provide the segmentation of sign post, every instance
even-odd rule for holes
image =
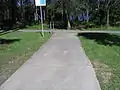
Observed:
[[[43,28],[44,30],[43,25],[43,18],[42,7],[40,5],[40,10],[41,18],[40,16],[41,20],[42,30],[42,35],[44,38],[44,35]]]
[[[35,2],[36,6],[40,6],[40,12],[41,16],[40,14],[41,21],[42,31],[42,35],[44,38],[44,35],[43,28],[44,30],[43,25],[43,15],[42,6],[46,6],[46,0],[35,0]]]

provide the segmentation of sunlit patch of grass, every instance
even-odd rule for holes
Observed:
[[[43,38],[40,33],[30,33],[26,32],[28,33],[20,32],[11,32],[13,33],[9,33],[2,36],[0,36],[0,84],[1,84],[12,74],[27,60],[32,56],[34,52],[38,50],[43,43],[44,43],[49,39],[50,35],[49,33],[45,33],[45,35]]]
[[[85,51],[92,63],[94,68],[95,68],[96,73],[101,86],[102,90],[120,90],[120,45],[119,38],[120,36],[118,36],[110,35],[108,38],[108,36],[104,34],[99,35],[95,34],[97,35],[90,35],[92,36],[85,34],[87,35],[83,35],[79,36],[82,43],[82,45]],[[102,38],[102,37],[106,37],[107,38]]]

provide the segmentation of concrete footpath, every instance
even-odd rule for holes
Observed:
[[[47,43],[43,46],[19,69],[0,87],[0,90],[101,90],[97,79],[93,68],[90,62],[84,52],[81,46],[80,40],[77,37],[75,33],[59,32],[60,33],[55,33]]]

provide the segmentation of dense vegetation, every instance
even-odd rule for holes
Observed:
[[[112,26],[119,26],[120,24],[120,4],[120,0],[47,0],[47,5],[46,7],[42,7],[43,9],[43,15],[45,11],[46,13],[46,14],[44,18],[46,23],[51,23],[55,21],[56,22],[54,23],[59,25],[54,25],[58,28],[69,28],[74,27],[80,28],[84,27],[85,29],[84,25],[87,27],[94,27],[99,26],[106,25],[107,27],[111,25]],[[39,10],[40,11],[39,7],[35,7],[35,1],[33,0],[0,0],[0,28],[3,29],[9,28],[24,27],[27,25],[30,25],[38,21],[39,17],[35,15],[36,11],[40,16]]]
[[[9,29],[19,27],[24,27],[24,25],[31,24],[32,24],[32,23],[34,20],[34,8],[35,8],[33,4],[28,0],[0,0],[0,23],[1,29]]]

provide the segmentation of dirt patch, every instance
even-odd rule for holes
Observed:
[[[97,61],[91,61],[92,64],[96,72],[98,78],[101,79],[102,83],[107,84],[109,83],[111,79],[113,74],[111,68],[107,65],[103,63],[100,63],[102,62],[95,60]]]

